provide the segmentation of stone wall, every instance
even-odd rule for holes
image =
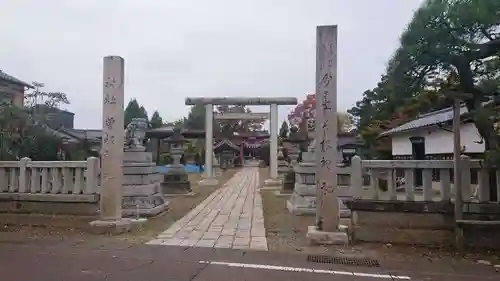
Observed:
[[[451,203],[437,202],[406,202],[402,201],[394,202],[384,202],[367,200],[357,201],[349,200],[345,203],[352,212],[351,224],[352,228],[351,233],[354,242],[372,242],[435,246],[450,246],[454,241],[454,231],[453,206]]]
[[[500,177],[500,169],[490,170],[479,160],[471,159],[467,156],[461,155],[461,190],[462,206],[455,222],[454,204],[456,192],[454,184],[456,180],[450,175],[453,168],[453,160],[362,160],[357,155],[352,158],[350,189],[353,199],[346,202],[353,214],[351,231],[354,242],[374,242],[424,245],[429,246],[454,246],[457,240],[456,236],[463,234],[464,247],[500,249],[500,185],[495,184],[490,188],[490,176]],[[473,184],[471,173],[474,169],[478,171],[478,184]],[[368,187],[364,184],[363,173],[367,169],[369,176]],[[402,177],[397,176],[396,170],[403,170]],[[439,175],[439,182],[434,181],[433,175]],[[420,176],[420,184],[417,183],[417,176]]]
[[[427,246],[432,247],[453,247],[455,242],[455,225],[453,209],[453,204],[449,202],[415,202],[395,201],[349,200],[345,203],[352,211],[350,235],[354,243],[369,242]],[[500,230],[500,225],[470,225],[463,225],[464,242],[466,247],[473,249],[483,248],[488,249],[500,249],[500,240],[498,234]],[[464,213],[466,219],[479,220],[485,216],[484,211],[478,204],[468,206],[469,212]],[[500,205],[491,210],[489,216],[498,216]],[[480,208],[482,214],[477,213]]]
[[[0,193],[0,213],[34,214],[59,215],[95,216],[98,215],[99,209],[99,195],[95,194],[91,195],[80,195],[44,194],[4,194]]]

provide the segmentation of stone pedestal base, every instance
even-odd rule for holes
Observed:
[[[192,192],[191,186],[189,181],[172,181],[170,182],[162,182],[161,185],[161,189],[164,196],[174,195],[181,194],[187,194]]]
[[[285,166],[281,165],[283,166],[278,166],[278,179],[282,180],[283,182],[285,178],[289,170],[289,169],[288,165],[283,165]]]
[[[261,162],[257,160],[247,160],[246,162],[245,160],[244,166],[249,167],[260,167]]]
[[[283,197],[289,197],[293,194],[291,192],[283,190],[283,189],[279,190],[275,190],[274,194],[276,195],[274,196]]]
[[[294,193],[288,201],[287,199],[287,208],[290,213],[296,215],[300,216],[305,215],[315,215],[316,213],[315,205],[313,206],[309,205],[297,204],[295,202],[295,198],[296,194]]]
[[[345,209],[341,208],[340,211],[340,218],[350,218],[351,216],[351,210],[347,209]]]
[[[169,198],[182,197],[192,197],[197,195],[198,193],[194,191],[192,191],[188,193],[171,194],[166,194],[165,196]]]
[[[169,201],[162,197],[161,199],[163,203],[159,205],[149,203],[150,198],[145,198],[141,204],[139,204],[139,207],[132,207],[132,206],[122,210],[122,215],[125,217],[153,217],[158,215],[168,210],[169,206]],[[137,199],[135,200],[139,200],[141,199]]]
[[[169,205],[169,201],[165,199],[160,190],[160,184],[158,182],[150,184],[128,185],[123,185],[123,192],[122,215],[126,217],[140,217],[144,216],[149,217],[155,216],[167,210]]]
[[[300,183],[296,182],[294,190],[292,195],[287,202],[287,207],[290,213],[297,215],[314,215],[316,212],[316,187],[314,183],[310,185]]]
[[[351,210],[347,208],[347,207],[344,203],[344,199],[348,199],[346,198],[338,198],[339,202],[340,219],[341,218],[350,218],[351,216]]]
[[[299,215],[314,215],[316,212],[316,205],[317,189],[315,180],[316,166],[314,162],[314,154],[310,151],[303,154],[303,161],[294,167],[296,181],[294,185],[293,194],[287,202],[288,209],[292,214]]]
[[[267,187],[281,187],[282,183],[283,182],[279,179],[270,178],[266,180],[265,179],[264,186]]]
[[[132,219],[122,218],[122,219],[116,220],[98,220],[90,222],[90,224],[93,228],[93,231],[98,234],[110,234],[114,235],[129,232],[133,226]]]
[[[214,174],[211,176],[215,177],[219,177],[222,173],[222,171],[220,167],[218,166],[213,166],[212,169],[213,169],[212,172],[213,170],[212,174]]]
[[[346,227],[340,226],[338,230],[334,232],[330,232],[322,231],[317,230],[316,226],[309,226],[307,231],[306,237],[311,245],[340,245],[347,246],[349,243],[348,235],[346,231]]]
[[[292,194],[295,186],[295,174],[292,168],[287,171],[284,176],[281,193],[284,194]]]
[[[166,195],[171,194],[188,193],[192,191],[187,172],[185,170],[183,165],[177,164],[168,165],[168,172],[162,174],[163,178],[161,185],[162,194]]]
[[[167,210],[169,203],[161,193],[160,184],[161,175],[157,173],[155,164],[151,161],[153,153],[141,151],[127,150],[124,153],[124,158],[123,169],[124,173],[123,178],[123,192],[122,215],[128,217],[155,216]]]
[[[199,186],[217,186],[219,183],[217,179],[215,178],[205,178],[198,182]]]

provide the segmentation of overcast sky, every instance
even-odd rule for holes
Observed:
[[[387,61],[397,45],[399,36],[422,0],[186,0],[179,1],[155,0],[0,0],[0,69],[26,82],[37,81],[46,83],[46,90],[66,92],[72,104],[64,107],[75,113],[75,128],[101,128],[102,78],[102,56],[119,55],[124,57],[126,65],[125,96],[126,102],[134,96],[151,113],[157,109],[165,120],[172,121],[188,113],[189,108],[183,104],[186,96],[292,96],[301,99],[314,88],[316,25],[339,25],[338,110],[345,110],[353,105],[365,90],[375,86],[384,70]],[[284,120],[291,107],[280,107],[280,119]],[[265,107],[258,107],[253,111],[266,111]]]

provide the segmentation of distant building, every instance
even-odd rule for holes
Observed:
[[[26,88],[33,88],[33,86],[0,70],[0,98],[2,101],[6,101],[15,105],[19,107],[24,107],[24,96]]]
[[[65,128],[61,128],[54,131],[57,136],[60,137],[65,145],[82,147],[85,141],[88,150],[99,152],[101,144],[102,130],[98,129],[77,129]]]
[[[453,136],[452,127],[453,111],[451,107],[421,115],[418,118],[387,131],[382,133],[379,137],[390,137],[392,146],[392,155],[393,159],[409,160],[410,159],[422,160],[427,159],[451,159],[453,152]],[[485,150],[485,145],[476,127],[470,118],[464,118],[468,111],[466,107],[462,105],[461,110],[461,118],[462,120],[460,128],[461,144],[463,153],[473,156],[481,155]]]
[[[45,104],[37,104],[34,109],[37,113],[42,114],[45,118],[45,123],[50,127],[54,129],[64,128],[65,129],[74,129],[74,113],[61,109],[53,107],[46,106]]]

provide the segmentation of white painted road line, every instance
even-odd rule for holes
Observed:
[[[402,276],[386,274],[367,273],[355,272],[328,270],[305,268],[298,268],[294,267],[278,266],[257,264],[235,263],[229,262],[207,261],[199,261],[199,263],[205,264],[226,266],[230,267],[247,268],[270,270],[284,271],[291,272],[298,272],[313,273],[324,274],[339,275],[359,277],[365,277],[386,279],[403,280],[411,280],[411,277],[407,276]]]

